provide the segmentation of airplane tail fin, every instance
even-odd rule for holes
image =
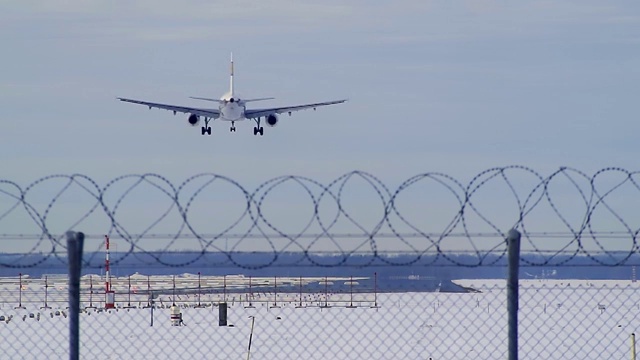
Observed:
[[[234,98],[234,70],[233,55],[231,52],[230,71],[230,97]]]

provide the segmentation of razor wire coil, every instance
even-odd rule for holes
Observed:
[[[591,176],[573,168],[563,167],[545,176],[525,166],[507,166],[488,169],[477,174],[466,184],[447,174],[434,172],[414,175],[393,189],[375,176],[362,171],[352,171],[326,183],[302,176],[282,176],[265,181],[252,189],[231,178],[213,173],[198,174],[176,183],[159,174],[134,174],[118,176],[102,186],[89,176],[78,174],[45,176],[24,186],[9,180],[0,180],[0,241],[28,241],[31,245],[20,261],[0,261],[1,266],[34,267],[52,257],[64,263],[63,231],[80,229],[90,216],[101,216],[109,225],[101,230],[107,235],[124,241],[128,248],[120,250],[118,262],[130,256],[143,256],[165,266],[187,266],[214,254],[222,254],[226,262],[239,267],[250,268],[272,266],[283,253],[300,253],[300,260],[315,266],[339,266],[347,264],[354,256],[363,253],[371,254],[368,261],[358,265],[367,266],[375,261],[390,265],[410,265],[430,257],[429,262],[462,266],[492,265],[506,253],[505,236],[510,227],[519,230],[529,250],[542,256],[537,261],[523,260],[529,265],[561,265],[568,260],[581,255],[600,265],[622,265],[638,250],[637,236],[640,231],[640,219],[633,212],[640,202],[639,172],[613,167],[600,169]],[[216,218],[218,231],[200,230],[194,219],[200,200],[219,193],[211,190],[215,184],[222,184],[240,195],[242,212],[237,218],[224,224]],[[300,229],[294,232],[283,229],[273,217],[270,202],[275,193],[290,191],[294,186],[309,199],[302,207],[312,214],[307,221],[292,217]],[[164,198],[168,203],[160,215],[143,228],[133,231],[125,226],[126,208],[129,201],[140,188],[155,192],[154,198]],[[440,230],[427,229],[413,220],[420,212],[403,209],[405,198],[415,199],[424,195],[426,199],[414,203],[431,205],[438,211],[440,204],[430,204],[431,190],[414,190],[426,183],[433,188],[434,197],[447,196],[449,208],[455,209],[442,223],[430,224]],[[53,220],[63,199],[72,192],[90,199],[81,215],[60,231],[53,231],[59,225]],[[366,185],[370,195],[360,197],[379,206],[373,221],[366,225],[357,219],[361,210],[349,209],[348,198],[365,187],[360,186],[354,190],[350,185],[354,181]],[[185,239],[196,241],[198,248],[189,259],[177,263],[166,261],[163,254],[177,249]],[[246,264],[238,256],[254,243],[263,246],[260,251],[270,254],[270,260],[260,264]],[[30,221],[29,230],[18,233],[2,231],[18,212]],[[533,220],[544,210],[544,215],[552,217],[560,229],[548,230]],[[507,221],[495,221],[493,202],[506,203],[508,198]],[[152,250],[142,244],[145,239],[164,239],[164,248]],[[385,254],[393,251],[387,244],[394,244],[405,256],[402,261],[395,261]],[[153,232],[162,223],[179,224],[174,232]],[[326,264],[318,256],[324,251],[333,253],[338,260]],[[461,252],[474,254],[474,262],[461,262],[456,255]],[[574,194],[569,215],[561,209],[567,205],[566,194]],[[85,258],[88,265],[100,266],[97,256]],[[497,185],[501,195],[490,198],[486,194]],[[233,249],[222,248],[221,242],[234,239]],[[29,260],[28,255],[37,253],[45,255],[35,260]],[[293,216],[302,211],[294,207],[289,210]],[[546,239],[558,240],[552,247]],[[90,232],[88,238],[101,237]],[[610,242],[616,242],[617,248],[613,249]]]

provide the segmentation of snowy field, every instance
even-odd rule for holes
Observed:
[[[250,359],[503,359],[507,357],[507,321],[505,280],[455,280],[457,284],[481,291],[462,294],[444,293],[383,293],[331,294],[282,294],[255,292],[250,307],[246,294],[225,294],[228,305],[228,326],[218,326],[218,294],[201,295],[199,308],[197,294],[175,296],[175,303],[181,307],[185,326],[171,326],[168,307],[173,303],[173,294],[164,294],[157,299],[151,327],[151,308],[146,307],[148,298],[136,294],[130,303],[127,295],[117,295],[117,310],[103,311],[103,295],[96,295],[95,308],[88,308],[80,315],[82,359],[246,359],[252,320],[255,319]],[[629,281],[521,280],[520,294],[519,331],[520,359],[630,359],[630,335],[640,329],[640,285]],[[61,282],[48,289],[51,309],[44,308],[44,291],[26,287],[22,299],[22,308],[18,308],[17,286],[4,282],[0,305],[2,348],[2,359],[68,359],[68,311],[60,300],[66,290]],[[89,302],[84,293],[82,307],[89,307]]]

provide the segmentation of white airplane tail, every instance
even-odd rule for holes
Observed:
[[[230,65],[230,87],[229,92],[224,95],[222,99],[218,99],[202,97],[189,97],[193,99],[209,101],[213,102],[222,103],[230,99],[234,99],[243,103],[259,101],[270,100],[275,99],[272,97],[261,98],[247,99],[235,99],[234,84],[234,70],[233,55],[231,52]]]
[[[230,91],[229,93],[231,98],[235,97],[234,96],[234,71],[233,54],[231,53],[230,72]]]

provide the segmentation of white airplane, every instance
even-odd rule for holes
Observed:
[[[197,126],[200,121],[200,117],[204,117],[204,125],[201,129],[201,135],[211,135],[211,128],[208,123],[212,120],[217,119],[231,122],[230,132],[236,132],[235,121],[253,120],[257,123],[254,129],[254,135],[260,134],[262,136],[264,132],[261,122],[261,118],[265,118],[266,124],[271,127],[275,126],[278,122],[277,114],[288,113],[290,116],[292,112],[307,109],[315,109],[321,106],[343,103],[347,99],[316,103],[291,106],[267,108],[255,109],[247,109],[245,104],[255,101],[269,100],[274,98],[239,99],[235,94],[234,89],[234,76],[233,57],[231,57],[230,82],[230,90],[219,99],[206,98],[200,97],[190,97],[194,99],[217,102],[219,105],[218,109],[197,108],[156,103],[123,98],[117,98],[118,100],[147,106],[150,108],[158,108],[173,111],[174,115],[178,112],[189,114],[188,123],[193,126]]]

